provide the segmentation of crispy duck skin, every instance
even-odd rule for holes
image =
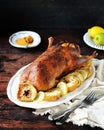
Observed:
[[[20,80],[20,84],[23,84],[28,81],[29,82],[38,90],[36,91],[45,91],[50,89],[51,88],[55,87],[55,86],[58,82],[59,78],[68,73],[71,71],[72,71],[85,65],[85,63],[94,57],[96,57],[97,53],[95,51],[92,55],[88,56],[84,56],[80,55],[80,49],[78,45],[71,43],[64,43],[64,42],[60,44],[53,45],[53,43],[54,39],[51,37],[47,40],[49,40],[49,44],[47,50],[43,53],[35,60],[22,72]]]

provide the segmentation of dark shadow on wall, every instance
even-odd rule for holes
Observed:
[[[94,25],[99,25],[104,26],[104,0],[86,0],[74,0],[76,1],[70,0],[0,0],[0,31],[20,30],[25,30],[39,28],[87,28]]]

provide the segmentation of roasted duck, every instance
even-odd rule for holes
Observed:
[[[80,49],[78,45],[71,43],[62,42],[54,45],[54,40],[51,36],[49,39],[49,44],[47,50],[42,54],[27,67],[22,73],[20,79],[20,83],[18,93],[19,100],[25,91],[25,89],[23,90],[24,85],[26,88],[26,84],[31,85],[29,86],[35,87],[33,88],[37,90],[35,91],[46,91],[56,86],[56,85],[59,81],[60,78],[65,75],[74,70],[82,67],[90,60],[94,57],[96,57],[97,53],[95,51],[92,55],[88,56],[82,56],[80,53]],[[27,95],[30,93],[26,91],[25,95]],[[35,97],[32,100],[31,98],[32,101]],[[35,93],[34,95],[35,96]]]

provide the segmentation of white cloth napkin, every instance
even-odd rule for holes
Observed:
[[[50,115],[51,115],[57,112],[65,109],[70,108],[77,104],[84,98],[88,95],[91,90],[95,91],[95,93],[99,94],[97,95],[102,95],[102,97],[94,103],[94,104],[82,109],[79,108],[77,109],[72,113],[70,115],[66,122],[72,122],[74,124],[79,125],[77,126],[89,125],[92,127],[99,127],[104,129],[104,95],[103,97],[104,93],[104,59],[101,60],[97,59],[93,59],[93,64],[95,68],[95,76],[89,87],[79,95],[74,98],[70,101],[66,103],[61,104],[61,105],[50,108],[38,109],[35,111],[33,111],[33,113],[38,115],[41,114],[39,115],[44,115],[48,113],[50,113]]]

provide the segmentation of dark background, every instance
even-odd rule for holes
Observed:
[[[74,28],[88,28],[94,25],[97,25],[104,26],[104,0],[0,0],[0,32],[3,33],[10,31],[25,30],[32,30],[40,28],[65,28],[69,28],[67,29]]]

